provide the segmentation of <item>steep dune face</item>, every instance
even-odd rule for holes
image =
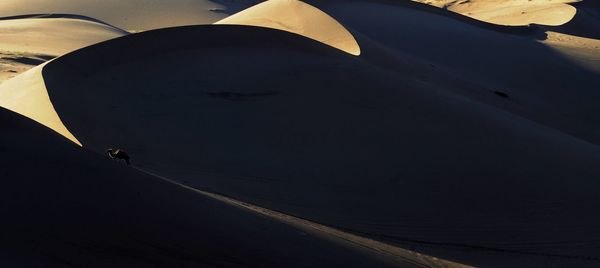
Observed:
[[[580,0],[471,0],[467,1],[447,0],[412,0],[418,2],[433,5],[442,8],[484,21],[502,25],[522,25],[537,24],[555,26],[564,24],[570,21],[574,17],[577,12],[576,8],[567,4],[577,2]]]
[[[0,144],[1,177],[0,198],[1,230],[7,230],[0,238],[0,266],[5,267],[157,267],[314,267],[323,265],[331,267],[413,267],[408,263],[392,263],[384,257],[371,254],[360,248],[306,231],[302,231],[258,215],[216,201],[189,190],[116,163],[66,142],[56,134],[22,116],[0,108],[1,139],[7,142]]]
[[[78,140],[67,130],[56,113],[47,93],[41,72],[43,65],[27,70],[52,58],[92,44],[126,35],[127,32],[95,20],[78,16],[65,15],[44,17],[41,15],[37,17],[24,16],[17,18],[0,19],[0,73],[9,75],[0,77],[13,79],[6,82],[0,79],[0,106],[26,116],[54,130],[74,142],[80,144]],[[17,77],[12,78],[22,72],[26,72]]]
[[[30,0],[26,1],[18,0],[2,0],[0,4],[0,16],[9,16],[27,14],[38,14],[59,13],[83,15],[102,20],[127,30],[144,30],[167,27],[194,24],[205,24],[214,22],[225,17],[226,13],[214,12],[212,10],[226,10],[228,5],[250,4],[256,2],[251,0],[239,1],[180,0],[161,1],[143,0],[105,0],[101,1],[93,0]],[[221,2],[221,5],[214,2]]]
[[[35,17],[22,16],[17,18],[10,18],[0,19],[0,83],[21,73],[49,59],[86,46],[128,34],[125,31],[85,17],[64,15],[63,17],[57,16],[44,18],[42,14]]]
[[[252,7],[228,17],[215,23],[220,24],[247,25],[271,28],[295,33],[321,42],[344,51],[353,55],[360,55],[360,49],[359,45],[354,38],[345,28],[332,18],[318,9],[301,1],[293,0],[271,0]]]
[[[418,64],[421,60],[400,57],[399,48],[386,49],[393,68],[376,60],[374,51],[359,58],[294,34],[257,27],[214,25],[157,30],[113,40],[71,53],[48,64],[43,72],[48,91],[66,125],[89,149],[100,152],[109,147],[123,148],[130,152],[134,165],[200,188],[218,192],[273,209],[394,243],[410,246],[469,264],[485,266],[533,266],[553,261],[565,267],[591,265],[600,255],[597,245],[599,218],[589,212],[598,207],[600,150],[595,146],[481,102],[473,95],[418,75],[408,75],[396,70],[407,69],[429,76],[435,73]],[[387,29],[378,26],[379,31],[361,32],[368,47],[376,48]],[[331,8],[358,29],[365,27],[341,12],[353,7],[364,9],[364,5]],[[393,10],[385,5],[377,14],[384,15]],[[585,246],[574,247],[563,241],[578,241]],[[491,100],[504,100],[488,92]],[[482,32],[468,27],[474,35]],[[503,37],[486,32],[499,40]]]
[[[64,125],[59,116],[56,112],[52,103],[48,95],[46,87],[41,73],[45,63],[22,74],[18,77],[7,81],[0,86],[0,107],[7,109],[25,116],[55,131],[80,146],[81,144]]]

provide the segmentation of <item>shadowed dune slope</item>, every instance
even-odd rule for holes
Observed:
[[[432,77],[435,71],[426,72],[419,59],[401,58],[400,47],[383,48],[395,62],[382,63],[369,49],[385,38],[393,45],[399,44],[384,26],[367,38],[365,32],[360,35],[367,47],[364,56],[355,57],[310,39],[286,32],[247,26],[212,25],[156,30],[116,39],[73,52],[45,66],[43,76],[51,98],[68,128],[91,150],[100,152],[109,147],[123,148],[129,152],[135,165],[200,188],[218,192],[276,210],[468,264],[490,267],[528,267],[552,263],[567,267],[596,265],[599,259],[600,219],[593,211],[599,206],[600,152],[596,146],[484,103],[449,85],[442,86],[422,76],[402,74],[399,70],[414,70]],[[480,33],[521,45],[524,41],[466,27],[465,37]],[[359,30],[364,27],[342,9],[333,9]],[[392,20],[393,7],[378,9],[382,20]],[[425,15],[402,10],[407,19]]]
[[[62,13],[83,15],[101,20],[127,30],[144,30],[183,25],[212,23],[226,17],[225,13],[211,11],[215,10],[222,10],[227,12],[226,7],[231,5],[236,7],[240,5],[247,6],[257,1],[249,0],[225,0],[219,1],[197,0],[176,0],[164,1],[142,0],[104,0],[100,1],[94,0],[30,0],[26,1],[18,0],[2,0],[0,4],[0,16],[11,16],[25,14],[33,14]]]
[[[397,263],[392,265],[382,256],[371,255],[360,248],[302,231],[240,209],[234,208],[181,187],[147,175],[76,146],[27,118],[0,108],[1,138],[9,143],[0,144],[0,153],[2,186],[0,190],[0,228],[5,231],[0,238],[0,266],[5,267],[283,267],[314,267],[318,266],[341,267],[413,267],[408,263]]]
[[[426,12],[432,14],[436,14],[443,17],[460,20],[476,27],[515,35],[530,36],[541,38],[540,32],[538,28],[529,26],[501,25],[491,23],[479,20],[469,17],[434,6],[411,1],[381,0],[354,0],[340,1],[318,0],[305,0],[304,2],[308,3],[326,12],[332,11],[331,6],[338,6],[341,4],[376,4],[407,8],[416,11]],[[339,21],[338,16],[331,16],[333,17]],[[369,14],[375,18],[374,14]],[[394,25],[392,29],[398,25]]]
[[[446,85],[447,88],[457,90],[465,97],[486,103],[593,143],[600,145],[600,106],[596,105],[600,102],[600,75],[568,56],[538,41],[523,35],[513,35],[487,29],[465,17],[445,15],[440,13],[452,13],[414,2],[400,3],[384,0],[372,0],[370,1],[310,1],[317,7],[331,15],[348,28],[362,45],[366,40],[377,43],[382,48],[401,59],[416,58],[428,63],[440,74],[446,73],[471,84],[471,86]],[[508,101],[497,98],[490,93],[495,91],[506,92],[509,96]],[[422,80],[431,81],[435,76],[426,76]],[[363,48],[363,54],[366,58],[370,52]],[[385,25],[394,25],[394,27],[382,27]],[[412,6],[425,6],[418,9]]]
[[[414,1],[426,4],[450,11],[486,22],[497,23],[503,25],[520,25],[537,24],[529,28],[551,31],[588,38],[600,39],[600,2],[592,0],[560,0],[552,1],[536,0],[532,1],[518,0],[500,0],[466,1],[466,2],[447,0],[432,1],[428,0],[412,0]]]
[[[360,55],[360,49],[359,45],[351,34],[341,25],[331,17],[316,8],[301,1],[293,0],[270,0],[262,3],[235,14],[215,23],[216,24],[228,24],[257,26],[271,28],[290,32],[305,36],[344,51],[353,55]]]

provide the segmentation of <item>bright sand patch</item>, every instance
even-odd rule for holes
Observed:
[[[23,19],[0,20],[0,48],[5,51],[25,52],[57,56],[92,44],[125,35],[127,32],[104,24],[84,19],[62,18],[27,18]]]
[[[22,74],[18,77],[7,81],[0,85],[0,106],[25,116],[36,121],[41,124],[52,129],[75,143],[81,146],[81,144],[69,131],[65,126],[56,112],[48,94],[42,75],[42,69],[47,64],[42,64]]]
[[[351,33],[347,30],[337,21],[319,9],[300,1],[292,0],[271,0],[252,7],[217,22],[214,24],[231,24],[256,26],[276,29],[294,33],[313,39],[346,52],[353,55],[360,55],[360,49],[359,45]]]
[[[539,24],[553,26],[561,25],[570,21],[575,15],[577,11],[575,7],[567,4],[577,2],[579,0],[473,0],[467,1],[445,0],[412,0],[414,1],[424,3],[443,8],[480,20],[496,24],[505,25],[511,25],[515,26],[520,25]]]
[[[561,33],[550,31],[547,32],[547,39],[542,42],[547,45],[570,60],[587,69],[600,74],[600,40],[582,37]]]

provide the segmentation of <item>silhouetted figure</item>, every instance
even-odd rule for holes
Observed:
[[[130,166],[130,158],[128,154],[122,150],[120,149],[114,149],[110,148],[106,150],[106,151],[108,155],[111,159],[124,160],[128,166],[129,164]]]

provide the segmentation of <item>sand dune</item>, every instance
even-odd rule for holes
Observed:
[[[291,32],[308,37],[339,49],[354,55],[360,55],[360,49],[359,45],[354,38],[345,28],[332,18],[318,9],[307,4],[301,1],[293,0],[270,0],[262,3],[235,14],[215,23],[222,24],[246,25],[266,27]]]
[[[564,55],[571,60],[578,63],[583,67],[600,75],[600,40],[576,36],[555,32],[548,32],[548,38],[543,42],[558,52]]]
[[[26,16],[7,18],[0,18],[0,83],[52,58],[83,47],[127,34],[128,33],[122,30],[86,17],[67,15],[58,15],[52,16],[39,15],[35,16]]]
[[[84,264],[138,266],[149,264],[164,266],[377,266],[459,265],[429,258],[399,260],[381,250],[387,247],[405,248],[465,264],[484,267],[592,267],[600,264],[600,218],[594,212],[600,204],[600,127],[599,65],[588,57],[598,55],[593,38],[585,46],[568,39],[576,28],[592,37],[597,23],[584,28],[572,26],[594,21],[593,7],[560,28],[562,35],[554,35],[544,27],[499,26],[410,1],[373,0],[363,1],[309,0],[305,1],[268,1],[214,25],[175,27],[128,35],[76,50],[0,85],[0,104],[29,116],[84,147],[74,146],[50,131],[3,110],[0,115],[9,125],[2,138],[18,142],[0,146],[1,159],[10,166],[3,174],[10,178],[5,195],[3,228],[16,231],[1,239],[8,264]],[[125,168],[100,157],[108,147],[128,150],[135,168]],[[319,226],[316,232],[302,233],[280,222]],[[550,18],[532,5],[527,19],[544,20]],[[517,9],[507,1],[495,1],[508,7],[502,12],[514,13]],[[370,240],[383,247],[371,248],[360,243]],[[470,6],[484,10],[483,1],[472,1]],[[337,231],[360,239],[352,240],[332,234]],[[247,209],[239,211],[218,201]],[[41,171],[48,177],[54,180],[39,180]],[[488,17],[504,19],[499,12]],[[22,168],[28,162],[37,169]],[[50,218],[49,225],[36,224]]]
[[[577,14],[572,20],[565,24],[553,27],[545,27],[547,31],[550,31],[573,35],[586,38],[596,39],[600,39],[600,2],[587,0],[572,4],[577,10]]]
[[[465,263],[481,266],[533,266],[551,261],[564,267],[590,265],[600,254],[596,249],[598,218],[589,215],[597,203],[600,152],[595,146],[494,107],[457,93],[449,77],[427,79],[402,70],[428,76],[441,72],[408,57],[397,60],[395,70],[385,69],[369,49],[378,47],[361,32],[364,56],[358,59],[309,39],[279,31],[254,27],[215,25],[158,30],[117,39],[74,52],[47,65],[43,72],[50,95],[67,126],[89,149],[100,152],[114,146],[129,149],[136,165],[164,176],[290,214]],[[488,91],[491,100],[504,100]],[[118,51],[125,57],[108,57]],[[231,72],[233,65],[245,72]],[[580,247],[563,241],[579,241]]]
[[[73,15],[36,15],[5,18],[0,20],[0,73],[9,75],[0,76],[0,94],[0,106],[24,115],[51,128],[74,142],[80,144],[77,140],[65,127],[56,113],[47,93],[41,73],[43,65],[33,69],[29,69],[50,59],[83,47],[129,34],[122,30],[90,18]],[[18,75],[25,72],[19,77],[3,84],[4,80]]]
[[[7,230],[0,238],[0,266],[7,267],[249,267],[313,267],[325,265],[331,267],[414,267],[410,260],[392,262],[388,257],[371,252],[329,235],[295,227],[232,206],[122,165],[68,143],[47,129],[21,116],[0,108],[0,120],[2,124],[1,139],[10,142],[0,145],[1,176],[3,185],[0,189],[1,214],[0,229]]]
[[[63,17],[49,17],[45,18],[42,16],[27,18],[27,17],[15,19],[0,19],[1,37],[0,42],[0,46],[3,50],[35,53],[49,55],[61,55],[74,50],[96,43],[128,34],[128,33],[122,30],[94,20],[83,17],[69,17],[66,15]]]
[[[10,80],[0,85],[0,106],[7,109],[25,116],[55,131],[80,146],[81,144],[69,131],[64,125],[59,116],[56,112],[50,99],[41,73],[45,63],[22,74],[18,77]]]
[[[44,55],[28,53],[24,53],[11,51],[0,51],[0,84],[5,81],[14,77],[21,73],[25,72],[30,69],[51,59],[55,56],[48,55]]]
[[[28,14],[40,14],[59,13],[83,15],[105,21],[123,29],[135,31],[192,24],[205,24],[214,22],[225,17],[226,13],[213,11],[227,11],[227,6],[245,6],[257,2],[252,0],[223,0],[219,1],[197,0],[172,0],[168,1],[134,0],[123,1],[119,0],[55,0],[51,1],[43,0],[2,0],[0,4],[0,16],[10,16]]]
[[[567,4],[577,2],[580,0],[471,0],[467,1],[445,0],[412,0],[417,2],[429,4],[484,21],[502,25],[527,25],[532,24],[551,25],[555,26],[564,24],[570,21],[575,15],[577,11],[574,7]]]
[[[449,89],[457,92],[466,97],[489,104],[595,144],[600,144],[600,129],[591,126],[600,125],[600,118],[590,114],[600,114],[599,106],[600,94],[596,89],[600,83],[600,76],[575,58],[540,43],[538,34],[527,35],[519,33],[519,28],[514,35],[510,31],[504,32],[463,19],[459,16],[450,16],[422,9],[412,8],[419,3],[408,2],[395,4],[385,0],[373,0],[369,2],[338,2],[316,1],[315,5],[334,17],[344,25],[351,29],[363,48],[368,40],[377,42],[379,49],[391,53],[382,58],[396,57],[396,60],[406,61],[412,59],[420,59],[423,63],[433,66],[432,70],[436,75],[414,73],[427,82],[448,74],[467,83],[462,85],[448,81],[443,83]],[[511,97],[509,101],[496,98],[491,92],[500,91],[508,93]],[[397,69],[399,64],[389,63],[386,68]],[[376,54],[373,61],[383,57]],[[395,27],[382,27],[382,25],[395,25]],[[415,26],[414,21],[421,22]]]

